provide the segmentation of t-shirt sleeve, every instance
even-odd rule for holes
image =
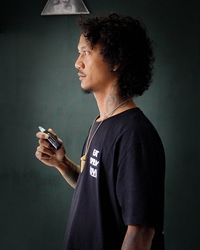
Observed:
[[[116,186],[116,190],[117,196],[121,209],[123,221],[127,225],[143,225],[156,227],[159,216],[162,206],[162,195],[163,189],[161,163],[159,153],[158,144],[154,138],[148,135],[146,136],[139,134],[126,132],[120,139],[119,145],[118,166],[118,170]]]

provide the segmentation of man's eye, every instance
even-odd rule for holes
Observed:
[[[91,54],[90,53],[90,51],[88,50],[85,50],[77,52],[79,53],[79,55],[83,56]]]
[[[88,50],[84,50],[83,53],[85,55],[89,55],[90,52]]]

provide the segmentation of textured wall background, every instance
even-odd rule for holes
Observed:
[[[0,15],[0,131],[1,135],[0,152],[0,250],[55,250],[62,249],[65,228],[72,194],[72,190],[57,172],[44,166],[36,160],[34,155],[37,142],[35,135],[38,125],[54,128],[64,141],[68,154],[73,160],[78,162],[83,142],[90,124],[97,113],[96,104],[92,96],[82,94],[79,81],[74,68],[74,64],[77,54],[77,44],[79,36],[79,31],[77,23],[77,16],[57,16],[41,17],[40,14],[47,0],[20,0],[14,3],[1,3]],[[199,1],[195,0],[188,1],[132,0],[95,1],[87,0],[85,2],[92,15],[103,15],[114,11],[143,19],[155,44],[156,58],[154,80],[150,90],[146,92],[144,96],[136,99],[137,104],[152,121],[160,134],[165,147],[167,160],[165,225],[167,250],[197,250],[199,243],[200,197],[199,193],[200,187],[199,179],[200,175],[200,138],[199,133],[200,127],[199,106],[200,91],[199,87],[200,81],[199,67],[200,63],[200,28]]]

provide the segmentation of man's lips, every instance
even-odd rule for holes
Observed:
[[[81,80],[85,77],[87,76],[82,72],[78,72],[79,80]]]
[[[85,73],[79,72],[78,73],[79,78],[85,77],[87,75],[83,74]]]

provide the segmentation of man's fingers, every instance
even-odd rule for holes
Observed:
[[[42,160],[40,161],[44,160],[48,160],[52,157],[51,156],[38,151],[36,151],[35,155],[37,159]]]
[[[40,145],[41,145],[47,148],[51,148],[51,146],[49,142],[45,139],[39,139],[39,141],[38,141]]]
[[[37,138],[44,139],[48,139],[49,135],[45,133],[41,132],[37,132],[36,135]]]
[[[56,137],[57,137],[57,136],[54,130],[50,128],[47,130],[53,135]]]
[[[53,151],[51,148],[44,147],[41,145],[40,144],[37,148],[37,152],[39,152],[46,155],[51,156],[55,155],[54,149]]]

